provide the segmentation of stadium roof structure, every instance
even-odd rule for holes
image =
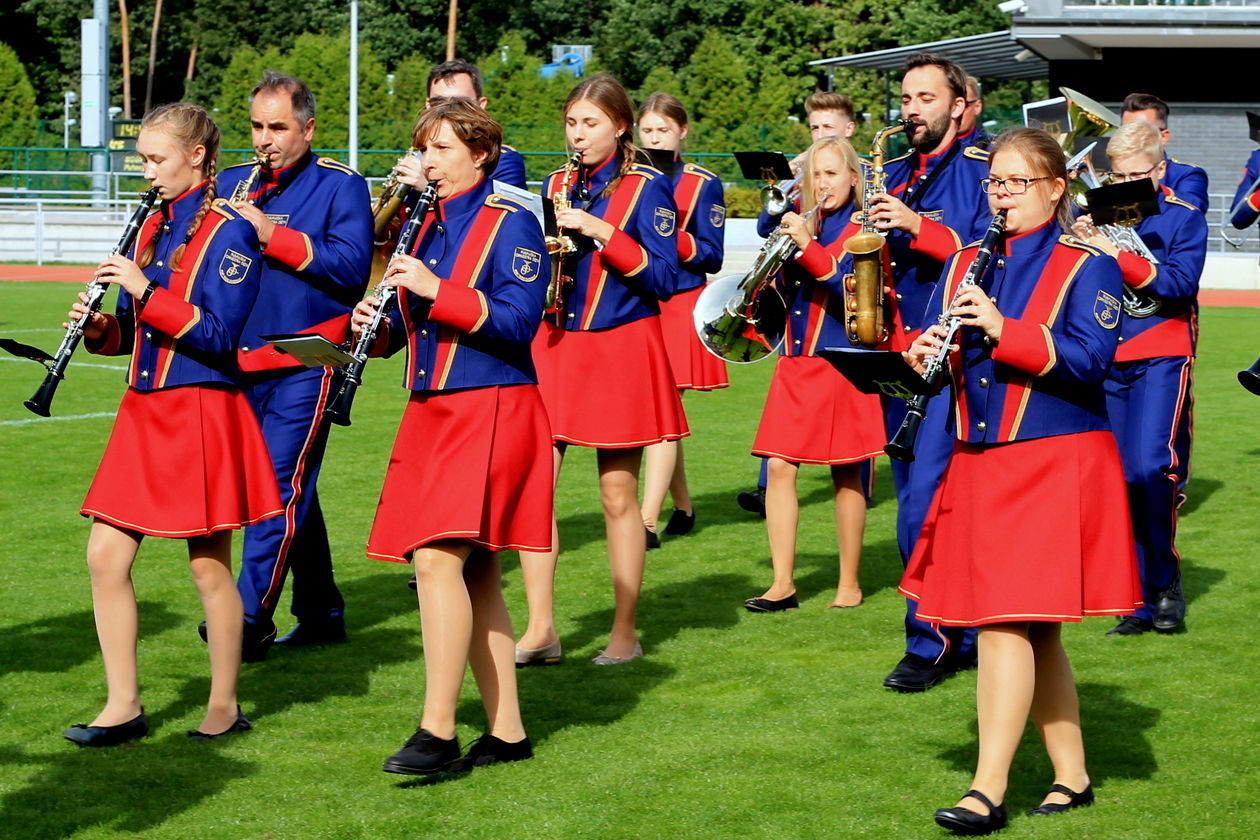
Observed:
[[[902,72],[908,57],[917,53],[930,53],[947,58],[961,65],[969,74],[982,78],[1037,80],[1048,78],[1049,63],[1017,41],[1009,30],[995,32],[811,61],[810,65],[831,69],[837,67]]]

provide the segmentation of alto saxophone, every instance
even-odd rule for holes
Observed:
[[[889,338],[889,329],[884,290],[890,283],[887,235],[877,231],[870,217],[873,196],[885,191],[886,172],[884,168],[886,140],[893,135],[907,130],[914,122],[900,119],[896,124],[883,128],[875,135],[871,149],[872,164],[870,177],[864,180],[861,232],[847,240],[842,247],[853,257],[854,271],[844,282],[845,293],[846,327],[850,340],[871,348]]]
[[[577,246],[573,239],[557,227],[556,235],[546,235],[545,240],[548,252],[551,257],[551,279],[546,291],[544,310],[546,314],[552,314],[562,308],[567,285],[573,281],[564,274],[565,256],[577,250]],[[558,189],[550,196],[554,209],[557,213],[571,208],[570,194],[584,153],[580,149],[573,152],[563,168]]]

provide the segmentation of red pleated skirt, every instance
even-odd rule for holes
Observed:
[[[835,464],[859,462],[882,454],[886,436],[879,395],[862,394],[826,360],[811,356],[780,356],[777,361],[752,450],[753,454],[780,458],[794,463]]]
[[[535,385],[515,385],[444,392],[412,393],[400,424],[368,542],[367,556],[382,560],[406,563],[408,554],[419,547],[438,540],[463,540],[493,551],[508,549],[542,551],[550,549],[554,478],[553,453],[546,413]]]
[[[631,448],[689,436],[689,429],[664,347],[659,318],[649,317],[606,330],[566,331],[544,320],[532,346],[540,390],[550,420],[553,441],[600,448]]]
[[[681,390],[713,390],[729,387],[726,363],[705,349],[697,334],[693,320],[694,303],[706,287],[702,286],[680,292],[668,300],[661,302],[661,324],[666,350],[676,387]]]
[[[185,386],[146,392],[129,388],[123,396],[111,435],[80,512],[124,528],[152,536],[186,538],[244,526],[283,512],[277,482],[257,420],[244,394],[230,387]]]
[[[1057,436],[993,446],[957,443],[899,588],[904,595],[917,601],[917,618],[932,623],[961,626],[1024,621],[1078,621],[1085,615],[1127,615],[1143,603],[1123,470],[1114,437],[1109,430]]]

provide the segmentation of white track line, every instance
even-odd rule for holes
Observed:
[[[56,421],[67,421],[98,418],[115,416],[115,412],[98,412],[92,413],[75,415],[55,416],[46,418],[42,417],[33,417],[24,419],[6,420],[0,420],[0,426],[22,426],[37,423]]]
[[[71,362],[71,368],[92,368],[119,371],[125,371],[129,368],[125,366],[83,362]],[[27,364],[31,364],[31,360],[14,357],[4,356],[0,356],[0,361],[9,362],[22,362]]]

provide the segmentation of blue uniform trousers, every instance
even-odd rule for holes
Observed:
[[[898,502],[897,521],[897,539],[903,565],[907,563],[922,528],[933,497],[953,450],[955,439],[947,427],[947,419],[952,406],[952,397],[947,387],[929,400],[925,417],[920,426],[914,449],[915,461],[908,463],[892,460],[891,464]],[[936,627],[915,617],[915,602],[908,599],[905,618],[906,652],[936,662],[946,655],[959,655],[968,653],[975,647],[975,632],[974,628]],[[884,398],[885,419],[889,440],[897,433],[905,416],[907,405],[903,400]]]
[[[322,415],[336,380],[331,369],[315,368],[250,376],[245,392],[259,420],[278,481],[284,514],[246,527],[238,587],[243,598],[246,621],[264,623],[273,617],[288,570],[293,569],[292,613],[301,621],[340,616],[345,605],[333,579],[331,553],[315,487],[328,435],[328,424]]]
[[[1145,605],[1135,614],[1149,620],[1160,591],[1175,581],[1181,560],[1174,546],[1178,509],[1184,501],[1191,444],[1192,408],[1191,382],[1193,358],[1176,356],[1113,363],[1105,382],[1107,408],[1123,461]]]

